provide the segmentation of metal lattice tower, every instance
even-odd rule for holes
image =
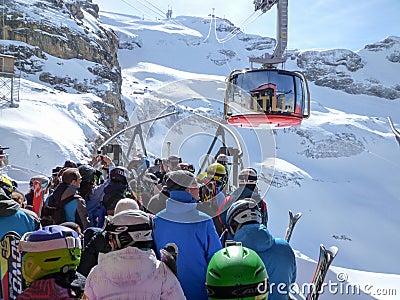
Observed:
[[[0,102],[9,102],[11,107],[18,107],[17,101],[18,103],[19,101],[20,76],[16,74],[14,70],[14,66],[16,58],[12,56],[8,55],[0,54]]]

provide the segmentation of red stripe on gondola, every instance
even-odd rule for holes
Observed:
[[[247,127],[245,128],[254,127],[258,127],[264,124],[270,124],[272,128],[277,127],[293,127],[301,125],[302,118],[297,116],[277,115],[250,114],[244,115],[237,115],[229,117],[227,121],[230,125],[238,127]]]

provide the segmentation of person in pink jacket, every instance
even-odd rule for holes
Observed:
[[[154,249],[153,236],[153,223],[151,217],[146,213],[140,210],[135,210],[129,209],[116,214],[112,218],[105,227],[106,232],[110,235],[110,242],[113,250],[108,253],[99,253],[98,265],[92,269],[87,278],[85,288],[85,299],[93,300],[98,299],[173,299],[177,300],[186,299],[179,282],[175,275],[165,263],[157,259]]]

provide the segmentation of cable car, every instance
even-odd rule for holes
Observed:
[[[264,124],[268,124],[272,127],[291,127],[300,125],[302,120],[310,116],[310,94],[306,78],[303,73],[295,71],[295,72],[273,68],[266,69],[255,69],[239,71],[233,71],[227,79],[227,86],[224,105],[224,112],[225,118],[230,125],[241,127],[258,127]]]
[[[310,94],[307,80],[304,73],[296,71],[290,71],[278,69],[276,65],[285,63],[287,59],[285,52],[287,46],[288,28],[288,0],[254,0],[255,10],[260,10],[264,13],[269,10],[276,4],[278,20],[276,45],[273,54],[265,53],[263,57],[250,57],[251,69],[231,72],[227,79],[227,85],[224,103],[224,116],[228,123],[234,126],[247,127],[259,127],[263,125],[268,125],[274,128],[291,127],[300,125],[303,119],[310,117]],[[257,69],[253,68],[253,63],[257,63],[263,66]]]

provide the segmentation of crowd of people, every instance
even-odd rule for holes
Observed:
[[[176,156],[170,156],[167,160],[155,159],[152,166],[147,158],[139,155],[132,160],[127,167],[114,165],[107,155],[97,155],[89,162],[84,164],[66,161],[63,166],[53,169],[52,176],[36,175],[30,181],[30,189],[25,193],[21,192],[12,178],[0,173],[0,240],[8,233],[13,231],[20,235],[19,251],[22,255],[22,274],[27,286],[17,299],[218,299],[289,299],[289,289],[296,279],[296,265],[294,252],[288,243],[282,239],[274,237],[267,228],[268,216],[267,204],[257,189],[258,174],[254,168],[245,168],[238,174],[238,186],[231,189],[229,182],[229,163],[227,155],[221,154],[209,165],[204,173],[195,175],[195,167]]]

